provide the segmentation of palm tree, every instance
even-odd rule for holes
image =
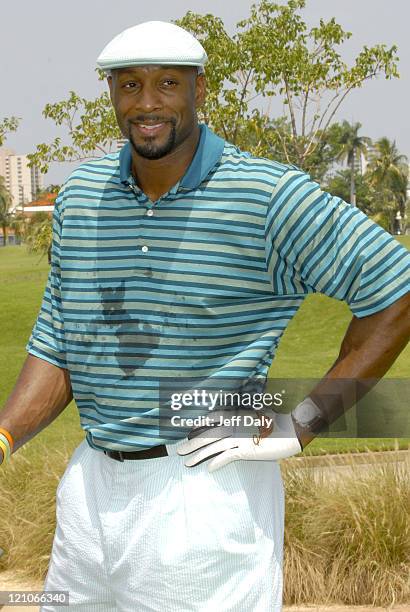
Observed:
[[[375,155],[371,161],[368,168],[371,173],[374,184],[382,184],[386,185],[386,182],[390,186],[394,179],[403,174],[404,167],[407,165],[407,157],[404,155],[399,153],[395,141],[390,141],[388,138],[384,137],[375,142]]]
[[[408,199],[407,196],[409,180],[409,173],[408,164],[402,166],[402,172],[392,177],[391,184],[391,189],[396,207],[394,216],[397,220],[397,212],[400,212],[401,223],[393,220],[392,225],[395,234],[398,229],[401,232],[406,230],[406,207]],[[396,228],[396,222],[398,225]]]
[[[7,229],[10,225],[12,221],[12,214],[10,209],[12,202],[12,197],[5,185],[4,177],[0,176],[0,225],[2,229],[3,237],[3,246],[6,246],[7,242]]]
[[[350,169],[350,201],[352,205],[356,206],[355,164],[357,154],[361,154],[367,159],[367,155],[368,147],[371,143],[371,138],[364,136],[359,136],[358,132],[362,127],[361,123],[350,124],[350,123],[344,120],[341,126],[341,133],[339,137],[340,152],[336,159],[339,161],[347,160],[347,164]]]
[[[368,167],[370,181],[376,191],[380,194],[381,200],[387,200],[382,194],[387,194],[390,199],[388,207],[391,228],[393,229],[395,216],[398,211],[404,216],[407,199],[408,176],[409,170],[406,156],[399,153],[395,141],[391,141],[384,136],[375,143],[375,154]]]

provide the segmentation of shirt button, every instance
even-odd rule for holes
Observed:
[[[151,217],[151,215],[152,217],[154,213],[152,209],[148,209],[146,213],[146,215]]]
[[[143,253],[147,253],[149,249],[147,245],[146,247],[145,245],[141,247],[143,248],[141,249]]]

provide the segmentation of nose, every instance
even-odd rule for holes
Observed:
[[[136,99],[135,105],[136,109],[140,110],[146,113],[156,110],[160,109],[162,106],[161,98],[159,93],[157,89],[152,85],[146,82],[141,88],[139,94]]]

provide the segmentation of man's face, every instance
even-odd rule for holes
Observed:
[[[147,159],[159,159],[167,155],[180,146],[192,133],[197,124],[196,109],[203,103],[205,95],[205,80],[203,75],[197,75],[197,67],[145,65],[113,70],[112,76],[108,78],[111,98],[119,126],[124,136],[129,139],[137,154]]]

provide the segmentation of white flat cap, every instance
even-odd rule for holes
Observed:
[[[98,67],[104,70],[108,70],[135,65],[145,65],[150,64],[199,66],[199,71],[203,71],[204,65],[208,59],[205,50],[197,39],[185,29],[171,23],[159,21],[148,21],[125,30],[108,43],[99,56],[97,60]]]

